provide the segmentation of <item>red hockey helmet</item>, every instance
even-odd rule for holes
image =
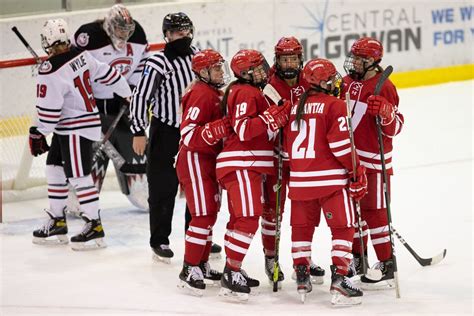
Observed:
[[[383,47],[381,43],[377,40],[373,38],[369,37],[362,37],[357,40],[351,47],[351,53],[356,56],[359,56],[365,58],[374,58],[374,61],[380,61],[383,56]]]
[[[215,65],[220,64],[224,62],[224,58],[217,52],[211,49],[207,49],[205,50],[200,51],[193,56],[192,61],[192,69],[197,75],[203,69],[207,69],[212,67]]]
[[[244,49],[237,52],[233,57],[231,61],[231,68],[233,72],[236,77],[242,77],[243,74],[248,72],[254,68],[260,65],[265,65],[266,61],[263,55],[258,51],[251,49]]]
[[[312,85],[316,86],[320,86],[321,80],[326,82],[330,80],[334,76],[338,73],[333,63],[328,60],[320,58],[318,58],[309,61],[305,66],[303,70],[303,77],[306,81]]]
[[[298,40],[294,37],[282,37],[278,42],[275,47],[275,54],[277,57],[283,55],[301,55],[303,50],[302,46]]]

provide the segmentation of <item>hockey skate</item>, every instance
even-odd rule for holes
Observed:
[[[207,285],[219,285],[218,281],[220,281],[223,274],[213,269],[211,269],[209,262],[201,262],[199,266],[202,272],[204,279],[204,283]]]
[[[33,238],[32,243],[40,245],[60,245],[68,243],[68,239],[67,235],[68,231],[66,220],[64,212],[62,217],[54,217],[50,211],[46,211],[49,217],[49,219],[44,223],[42,227],[34,231],[33,232]]]
[[[300,296],[302,303],[304,303],[306,298],[306,295],[312,291],[312,286],[311,282],[310,269],[308,266],[304,265],[299,265],[295,267],[295,271],[297,287],[297,291],[300,295]]]
[[[324,283],[324,279],[325,271],[324,269],[317,265],[311,260],[310,265],[310,275],[311,283],[315,284],[320,285]],[[297,276],[295,271],[293,271],[292,276],[292,280],[297,280]]]
[[[273,283],[274,265],[275,261],[274,257],[271,257],[265,256],[265,272],[267,275],[269,280],[269,284],[273,287]],[[284,279],[284,275],[282,271],[281,272],[281,267],[280,265],[278,272],[278,289],[282,289],[282,283]]]
[[[184,263],[181,273],[179,274],[180,282],[177,287],[187,290],[188,293],[195,296],[202,296],[205,288],[206,288],[206,284],[204,282],[204,277],[200,267],[198,266],[192,266]]]
[[[157,247],[152,247],[153,254],[153,258],[157,261],[169,264],[171,263],[171,259],[174,255],[173,251],[170,249],[169,245],[163,244],[162,244]]]
[[[86,222],[83,228],[82,232],[75,236],[71,237],[71,246],[72,250],[80,251],[83,250],[91,250],[103,248],[107,246],[103,239],[105,235],[101,222],[100,216],[96,219],[91,219],[86,215],[82,213],[82,219]]]
[[[389,260],[382,262],[378,262],[371,268],[376,271],[380,271],[382,277],[377,280],[377,279],[368,278],[367,276],[361,276],[360,280],[361,284],[360,285],[362,289],[367,290],[381,290],[390,289],[394,287],[394,271],[393,262],[390,258]]]
[[[350,279],[346,276],[341,275],[336,273],[336,266],[332,265],[331,268],[332,274],[331,279],[332,281],[330,289],[330,293],[332,294],[331,304],[335,306],[347,306],[358,305],[362,303],[362,299],[363,293],[360,289],[353,285]]]
[[[224,297],[241,302],[248,301],[248,298],[251,291],[249,285],[247,284],[247,280],[244,276],[241,271],[233,271],[226,266],[224,270],[223,274],[221,278],[221,288],[218,296]]]
[[[353,259],[350,264],[349,267],[348,277],[354,280],[358,279],[357,276],[359,276],[359,277],[363,275],[363,261],[364,259],[366,267],[368,267],[368,259],[366,255],[362,256],[359,254],[353,254]]]
[[[215,243],[212,243],[211,247],[210,256],[209,254],[209,259],[213,259],[216,260],[221,259],[221,255],[222,247],[219,245]]]

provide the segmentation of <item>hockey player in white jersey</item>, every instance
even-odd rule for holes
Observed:
[[[71,245],[74,250],[105,247],[103,240],[104,234],[99,211],[99,194],[91,175],[92,153],[92,143],[101,139],[101,124],[93,93],[102,89],[115,93],[122,98],[130,97],[131,91],[125,79],[115,69],[104,63],[99,62],[86,51],[81,51],[70,45],[67,23],[62,19],[47,20],[41,33],[42,45],[49,58],[40,65],[38,77],[36,106],[38,117],[35,126],[30,127],[29,145],[32,155],[37,156],[49,151],[46,164],[46,176],[48,187],[49,210],[46,211],[49,216],[48,221],[39,229],[33,232],[33,242],[41,244],[68,243],[67,234],[68,230],[64,212],[68,190],[68,182],[74,189],[79,201],[82,217],[85,222],[82,232],[71,238]],[[45,137],[53,132],[50,148]]]
[[[121,4],[116,4],[110,8],[104,19],[97,20],[80,26],[74,35],[74,42],[79,49],[86,50],[95,58],[100,61],[108,64],[120,73],[126,79],[132,91],[138,82],[146,60],[148,56],[148,44],[144,30],[138,22],[133,19],[128,9]],[[110,142],[125,160],[128,165],[133,164],[131,169],[138,170],[136,174],[124,174],[115,164],[117,176],[122,193],[128,198],[133,205],[141,209],[148,209],[148,194],[145,168],[146,158],[135,154],[132,148],[132,135],[126,112],[121,118],[110,138]],[[94,94],[102,125],[102,132],[105,134],[118,114],[120,107],[120,99],[114,96],[110,89],[98,89]],[[96,185],[100,191],[109,161],[106,151],[102,153],[92,166],[92,175]]]

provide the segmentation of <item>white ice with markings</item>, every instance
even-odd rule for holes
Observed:
[[[38,228],[45,218],[42,209],[48,205],[45,199],[3,204],[4,223],[0,225],[1,280],[0,295],[0,315],[168,315],[172,314],[207,315],[325,315],[424,314],[428,315],[469,314],[473,313],[472,244],[472,134],[474,81],[466,81],[427,87],[400,90],[400,110],[405,116],[405,128],[395,141],[392,213],[394,226],[421,257],[432,257],[447,248],[447,257],[436,266],[421,267],[400,243],[396,243],[401,293],[401,299],[396,299],[394,291],[365,292],[362,305],[350,308],[337,309],[331,308],[329,291],[330,233],[324,221],[316,231],[313,246],[313,259],[326,270],[325,284],[314,286],[303,305],[291,276],[289,209],[288,202],[282,226],[281,265],[286,277],[281,291],[274,293],[266,280],[260,235],[255,237],[244,263],[247,272],[261,281],[258,295],[252,295],[247,303],[230,303],[217,296],[220,287],[209,287],[201,298],[184,294],[177,287],[184,251],[184,199],[177,199],[170,245],[176,254],[170,265],[154,262],[148,244],[148,214],[134,209],[119,192],[104,192],[101,196],[102,216],[108,248],[89,252],[73,252],[69,246],[47,247],[35,245],[31,242],[33,229]],[[222,245],[228,213],[223,207],[214,231],[215,241]],[[68,218],[70,235],[81,230],[82,221],[75,218]],[[223,259],[211,263],[213,268],[222,269],[224,263]],[[371,246],[369,257],[371,265],[376,261]]]

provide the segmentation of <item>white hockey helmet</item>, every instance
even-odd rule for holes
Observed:
[[[41,37],[42,47],[47,54],[50,54],[52,47],[58,44],[68,44],[70,43],[68,26],[64,19],[51,19],[46,21],[44,25],[41,33]]]
[[[104,29],[111,40],[113,45],[117,49],[123,49],[125,46],[127,41],[131,36],[135,29],[135,23],[128,9],[124,5],[120,4],[116,4],[110,9],[104,19]]]

